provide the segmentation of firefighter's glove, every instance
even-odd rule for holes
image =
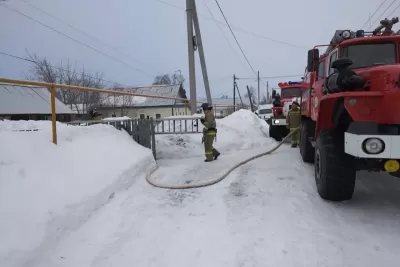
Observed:
[[[203,125],[205,122],[205,118],[202,117],[200,120]]]

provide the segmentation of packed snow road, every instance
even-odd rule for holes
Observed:
[[[51,126],[49,122],[0,122],[0,238],[0,266],[15,267],[104,267],[108,266],[127,267],[202,267],[206,266],[269,267],[345,267],[398,267],[400,259],[400,180],[387,175],[360,173],[354,197],[350,202],[332,203],[321,200],[315,188],[313,166],[302,163],[298,150],[285,145],[272,154],[255,160],[235,170],[223,181],[210,187],[185,190],[168,190],[151,187],[144,178],[156,166],[151,151],[135,143],[129,135],[110,126],[96,125],[85,127],[58,125],[59,146],[51,144]],[[218,139],[215,145],[223,154],[217,161],[205,164],[200,135],[162,135],[157,137],[159,167],[152,176],[153,180],[163,184],[184,184],[216,179],[242,160],[268,150],[277,144],[266,136],[268,126],[249,111],[239,111],[218,121]]]
[[[38,266],[156,266],[281,266],[398,266],[400,241],[400,182],[388,176],[364,174],[358,182],[354,200],[347,203],[333,204],[321,200],[316,193],[311,166],[302,164],[298,151],[285,146],[273,155],[258,159],[238,169],[222,182],[211,187],[192,190],[163,190],[150,187],[143,179],[138,180],[126,193],[115,198],[80,229],[66,238],[56,249],[48,254]],[[206,172],[192,171],[192,176],[201,179],[219,172],[221,167],[230,165],[238,155],[226,155],[209,167]],[[180,166],[186,166],[185,174],[194,166],[203,166],[207,163],[199,163],[201,158],[180,159]],[[171,168],[171,161],[161,162],[160,174],[164,168]],[[169,177],[169,182],[178,181],[180,177]],[[244,158],[253,153],[249,151],[240,155]]]

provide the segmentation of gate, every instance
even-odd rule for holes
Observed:
[[[139,144],[147,148],[151,149],[154,157],[156,160],[156,145],[155,134],[192,134],[201,133],[200,118],[191,118],[186,118],[156,119],[158,120],[150,119],[138,119],[116,120],[103,120],[81,121],[74,121],[66,123],[69,125],[84,126],[88,126],[96,124],[106,124],[111,125],[120,130],[124,130]]]

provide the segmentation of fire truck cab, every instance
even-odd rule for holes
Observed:
[[[272,106],[273,113],[272,117],[266,121],[270,124],[269,131],[269,136],[280,142],[289,132],[289,128],[288,130],[287,127],[286,117],[293,101],[300,103],[300,99],[302,94],[302,90],[308,88],[308,85],[302,81],[300,82],[292,82],[282,82],[278,84],[281,91],[280,95],[274,90],[272,91],[273,107]]]
[[[391,27],[400,20],[399,18],[381,20],[379,27],[372,32],[343,30],[337,30],[325,52],[320,57],[319,50],[320,46],[316,46],[308,52],[307,72],[306,79],[310,85],[303,93],[301,106],[302,118],[300,141],[300,152],[304,162],[315,163],[315,179],[318,192],[321,198],[333,201],[341,201],[351,199],[354,191],[357,171],[362,170],[388,172],[395,176],[399,176],[400,144],[400,32],[394,33]]]

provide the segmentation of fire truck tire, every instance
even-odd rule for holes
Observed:
[[[269,129],[269,136],[279,142],[282,141],[282,137],[283,139],[280,128],[276,126],[270,126]]]
[[[356,166],[354,158],[344,152],[344,134],[335,130],[323,130],[318,135],[318,136],[315,148],[315,179],[318,192],[321,198],[332,201],[343,201],[351,199],[354,193],[356,177]]]
[[[314,163],[315,152],[314,148],[309,140],[310,137],[314,137],[314,130],[315,132],[314,122],[308,119],[307,120],[303,120],[301,123],[300,138],[300,143],[299,147],[300,149],[300,153],[304,162],[310,163]]]

